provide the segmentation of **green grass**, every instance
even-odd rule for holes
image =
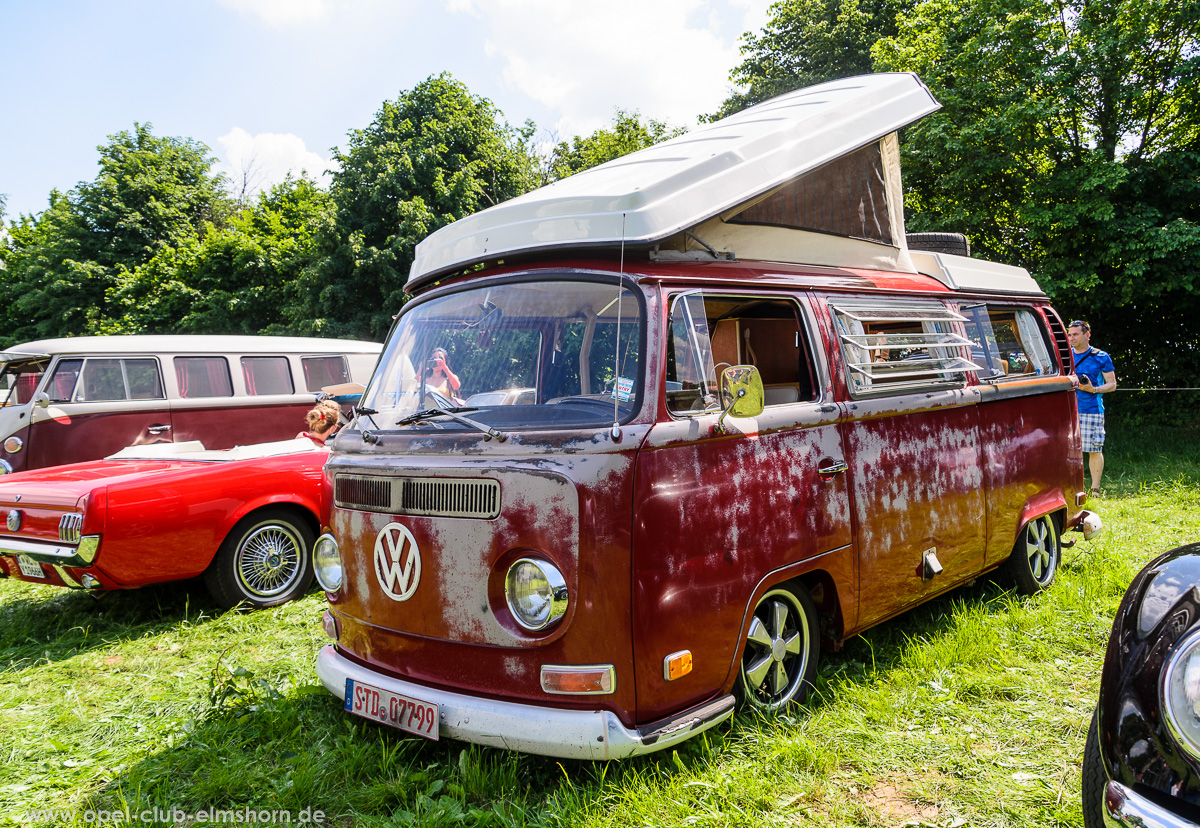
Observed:
[[[1107,525],[1101,539],[1066,550],[1057,585],[1037,598],[1020,598],[985,578],[853,639],[822,661],[815,699],[788,719],[764,720],[743,716],[670,752],[622,763],[562,762],[451,742],[426,743],[347,716],[315,680],[312,657],[325,640],[319,626],[324,601],[316,594],[280,609],[220,614],[199,587],[173,586],[109,595],[99,602],[84,594],[0,580],[0,824],[23,825],[30,810],[62,809],[75,815],[39,823],[88,825],[86,811],[227,810],[324,811],[326,823],[342,826],[425,825],[639,825],[1079,826],[1080,759],[1113,613],[1130,579],[1151,556],[1179,544],[1200,540],[1200,435],[1148,427],[1126,435],[1112,429],[1104,498],[1096,507]],[[134,825],[175,823],[151,819]]]

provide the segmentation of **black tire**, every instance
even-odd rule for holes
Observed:
[[[815,678],[820,647],[820,642],[815,605],[802,585],[772,587],[759,601],[754,610],[734,690],[739,703],[745,710],[773,714],[803,702]]]
[[[1104,792],[1108,780],[1103,765],[1099,744],[1096,712],[1094,712],[1087,735],[1083,757],[1081,794],[1084,828],[1105,828],[1103,813]]]
[[[242,604],[254,608],[272,607],[292,600],[306,593],[313,579],[312,551],[314,542],[313,531],[299,514],[284,508],[268,507],[257,511],[245,517],[230,531],[204,575],[206,586],[218,604],[227,609]]]
[[[1061,558],[1061,547],[1058,528],[1052,516],[1045,515],[1030,521],[1022,530],[1006,565],[1008,577],[1019,592],[1025,595],[1032,595],[1047,589],[1053,584]]]
[[[924,233],[906,233],[906,240],[908,249],[970,257],[970,244],[966,236],[960,233],[938,232],[928,232]]]

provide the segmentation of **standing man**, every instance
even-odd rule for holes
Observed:
[[[1101,480],[1104,468],[1103,446],[1105,437],[1105,421],[1102,394],[1113,391],[1117,386],[1114,364],[1109,354],[1090,345],[1090,326],[1086,321],[1077,320],[1070,323],[1067,334],[1071,346],[1075,373],[1078,379],[1077,397],[1082,437],[1082,451],[1088,454],[1088,462],[1091,478],[1090,495],[1099,495]]]

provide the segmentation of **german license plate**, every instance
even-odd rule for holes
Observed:
[[[41,566],[38,562],[26,555],[18,554],[17,557],[18,566],[22,574],[28,577],[41,578],[46,578],[45,573]]]
[[[346,679],[345,708],[348,712],[436,741],[438,737],[439,705],[367,685],[352,679]]]

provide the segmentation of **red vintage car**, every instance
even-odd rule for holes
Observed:
[[[130,447],[103,460],[18,473],[0,478],[0,511],[6,515],[6,526],[0,534],[0,577],[96,591],[123,589],[202,576],[220,606],[272,607],[304,594],[312,580],[311,548],[328,503],[321,471],[329,451],[306,438],[297,439],[210,451],[197,442]]]

